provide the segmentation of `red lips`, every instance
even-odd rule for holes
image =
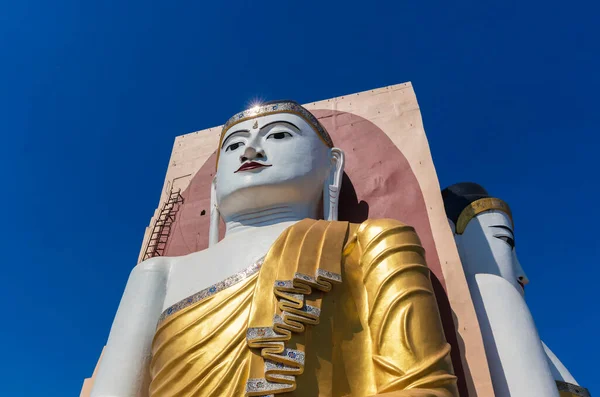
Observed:
[[[272,165],[268,164],[262,164],[257,162],[251,161],[250,162],[246,162],[236,171],[233,173],[255,169],[263,167],[269,167]]]

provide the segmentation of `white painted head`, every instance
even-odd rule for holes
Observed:
[[[312,114],[294,101],[275,101],[262,104],[235,115],[224,125],[218,150],[217,173],[213,183],[211,221],[211,243],[215,242],[219,215],[226,221],[231,218],[242,219],[245,214],[281,207],[296,208],[306,216],[317,217],[323,214],[325,219],[337,220],[337,200],[343,173],[343,151],[334,147],[328,133]]]
[[[506,203],[499,199],[490,197],[484,188],[474,183],[459,183],[446,188],[442,193],[447,214],[455,239],[466,275],[471,276],[478,274],[492,274],[502,277],[514,286],[523,295],[525,286],[529,281],[517,257],[515,246],[514,226],[510,209]]]

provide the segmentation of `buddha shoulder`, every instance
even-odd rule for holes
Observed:
[[[359,248],[362,253],[366,252],[375,248],[378,252],[386,248],[390,248],[394,247],[394,250],[402,249],[408,251],[414,251],[420,255],[424,255],[424,251],[419,238],[413,227],[394,219],[369,219],[360,224],[350,224],[348,242],[345,250],[347,251]]]
[[[160,257],[156,257],[150,258],[136,265],[132,270],[129,277],[140,274],[147,273],[162,273],[166,274],[169,272],[171,265],[171,258],[167,257]]]

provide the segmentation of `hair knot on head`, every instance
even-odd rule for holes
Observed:
[[[442,196],[447,216],[456,226],[456,234],[462,234],[470,220],[474,217],[483,212],[491,210],[499,210],[505,212],[509,217],[513,225],[512,214],[509,206],[502,200],[497,198],[491,197],[485,189],[481,185],[471,182],[463,182],[449,186],[442,191]]]

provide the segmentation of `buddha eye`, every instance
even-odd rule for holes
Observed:
[[[266,139],[274,139],[279,140],[284,139],[287,137],[292,137],[292,135],[288,132],[278,132],[268,135]]]
[[[229,151],[234,151],[239,148],[239,147],[244,145],[244,143],[242,142],[236,142],[236,143],[229,144],[225,150],[226,152]]]
[[[511,248],[512,249],[514,249],[515,245],[514,239],[510,238],[512,237],[504,236],[493,236],[495,237],[506,242]]]

